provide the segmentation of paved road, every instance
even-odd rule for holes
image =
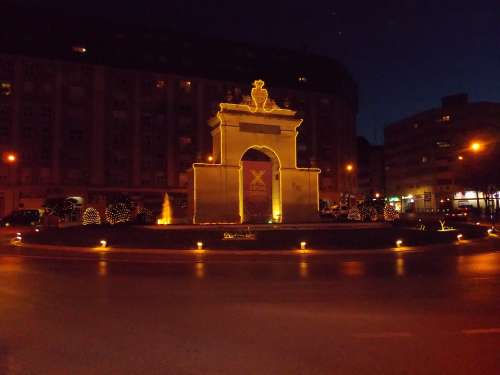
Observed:
[[[0,249],[0,374],[453,374],[500,374],[500,250],[494,243],[471,251],[408,252],[375,254],[287,255],[236,255],[214,256],[209,254],[136,256],[131,254],[67,253],[13,248],[4,242]]]

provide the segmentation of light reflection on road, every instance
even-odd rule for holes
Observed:
[[[100,260],[98,263],[98,272],[99,276],[105,277],[108,273],[108,262],[104,260]]]
[[[396,274],[398,277],[402,277],[405,276],[405,261],[403,257],[402,256],[398,256],[396,260],[395,266]]]
[[[194,264],[195,272],[195,277],[198,279],[203,279],[205,276],[205,265],[203,262],[199,261]]]
[[[462,255],[457,258],[457,269],[458,273],[465,276],[478,275],[487,275],[496,274],[500,273],[500,252],[496,252],[494,253],[486,253],[474,255]]]
[[[246,255],[229,255],[222,258],[208,254],[201,255],[172,257],[167,254],[157,258],[124,256],[108,253],[100,253],[92,257],[77,255],[24,254],[12,252],[8,255],[0,253],[0,272],[18,274],[37,271],[51,264],[62,272],[72,272],[63,265],[68,262],[82,270],[90,266],[99,277],[109,277],[117,273],[141,272],[160,273],[169,277],[190,277],[196,279],[203,279],[225,275],[242,279],[248,278],[265,280],[275,278],[322,280],[341,277],[359,279],[377,277],[389,278],[419,277],[423,274],[439,276],[456,274],[465,277],[488,277],[500,274],[500,252],[476,253],[465,253],[461,255],[446,254],[400,253],[389,255],[348,255],[344,256],[328,255],[298,255],[293,254],[273,258],[272,254],[253,257]]]
[[[364,275],[365,271],[365,267],[363,262],[359,261],[346,261],[342,263],[341,267],[341,271],[343,276],[352,277],[360,277]]]
[[[304,279],[308,277],[308,272],[309,274],[308,268],[308,264],[306,261],[302,260],[299,264],[299,273],[300,277]]]

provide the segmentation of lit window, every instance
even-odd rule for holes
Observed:
[[[307,78],[303,76],[299,76],[298,79],[298,80],[300,83],[304,83],[307,82]]]
[[[419,124],[418,123],[414,123],[413,126],[415,129],[419,128]]]
[[[156,80],[155,87],[158,89],[163,89],[166,85],[165,81],[163,80]]]
[[[441,122],[450,122],[451,120],[451,116],[449,115],[444,115],[442,116],[441,117]]]
[[[76,45],[78,46],[73,46],[72,48],[73,52],[81,54],[85,54],[87,51],[85,47],[80,45]]]
[[[188,80],[182,80],[184,81],[180,81],[180,88],[186,92],[187,93],[189,93],[191,90],[192,86],[192,82]]]
[[[426,163],[428,160],[429,159],[425,156],[423,156],[421,160],[423,162],[421,163]]]
[[[12,92],[12,84],[8,82],[1,82],[0,85],[0,95],[5,96],[10,96]]]

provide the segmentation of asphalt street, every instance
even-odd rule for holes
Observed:
[[[213,255],[209,252],[202,253],[137,255],[100,252],[73,253],[12,247],[4,238],[0,250],[0,374],[500,374],[500,247],[497,242],[469,246],[468,251],[332,252],[328,254],[277,253],[273,255],[260,253]]]

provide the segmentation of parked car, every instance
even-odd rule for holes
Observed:
[[[21,210],[16,210],[12,212],[8,215],[0,219],[0,226],[4,227],[13,226],[32,226],[40,224],[41,215],[39,210],[33,209],[23,209]]]
[[[335,206],[332,210],[332,214],[333,218],[337,221],[347,221],[348,217],[349,209],[347,206]]]
[[[462,207],[460,208],[451,210],[445,213],[445,217],[450,220],[461,221],[465,221],[468,219],[471,210],[467,207]]]

